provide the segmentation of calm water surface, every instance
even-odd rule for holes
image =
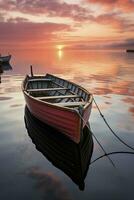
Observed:
[[[0,123],[0,200],[15,199],[30,199],[35,200],[39,199],[52,200],[69,200],[82,199],[86,200],[107,199],[133,199],[134,192],[133,188],[134,182],[134,155],[130,154],[114,154],[110,156],[116,167],[113,167],[108,158],[104,157],[89,166],[88,172],[85,181],[85,188],[82,192],[77,185],[61,170],[57,168],[43,156],[43,154],[36,149],[29,136],[25,127],[24,114],[25,103],[21,89],[21,83],[26,73],[29,73],[29,65],[33,64],[34,72],[39,74],[51,73],[78,83],[93,93],[96,100],[100,108],[110,125],[118,135],[121,138],[130,145],[134,147],[134,58],[134,54],[129,54],[122,52],[107,52],[73,51],[59,51],[55,52],[35,51],[12,51],[13,56],[11,62],[13,69],[10,71],[0,71],[1,80],[0,89],[0,114],[1,118]],[[109,130],[100,116],[94,104],[93,106],[90,121],[91,130],[103,146],[107,153],[115,151],[131,151],[117,140]],[[91,161],[104,153],[94,139],[94,147]]]

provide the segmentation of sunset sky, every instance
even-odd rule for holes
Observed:
[[[101,49],[105,48],[112,49],[119,49],[134,48],[134,0],[0,0],[0,48],[14,49],[34,49],[32,48],[40,49],[44,48],[52,49],[56,48],[60,49],[64,48],[73,49]]]

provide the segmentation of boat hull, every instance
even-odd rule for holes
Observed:
[[[7,56],[1,56],[0,58],[0,62],[4,63],[8,63],[10,61],[11,57],[11,55]]]
[[[81,134],[82,130],[88,121],[91,111],[92,103],[84,110],[83,115],[83,120],[80,116],[80,114],[78,114],[78,112],[68,110],[61,107],[59,107],[45,103],[45,102],[38,101],[30,96],[28,95],[24,91],[24,95],[27,106],[32,114],[43,122],[55,128],[66,135],[68,137],[72,140],[77,143],[79,143],[81,138]]]

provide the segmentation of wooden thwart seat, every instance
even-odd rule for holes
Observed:
[[[58,87],[60,88],[49,88],[35,89],[28,89],[25,91],[30,92],[35,92],[48,91],[52,91],[65,90],[69,90],[69,88],[62,88]]]
[[[63,103],[53,103],[53,105],[56,105],[66,107],[77,107],[81,105],[85,106],[84,105],[88,102],[67,102]]]
[[[61,95],[59,96],[53,96],[39,97],[35,97],[36,99],[43,100],[55,99],[59,99],[70,98],[82,98],[78,95]]]
[[[38,78],[34,79],[29,79],[28,82],[32,82],[41,81],[51,81],[53,80],[45,78],[39,79],[40,78],[36,79]]]

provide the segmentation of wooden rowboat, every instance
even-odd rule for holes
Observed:
[[[10,61],[11,57],[11,55],[7,55],[9,56],[0,56],[0,62],[3,63],[8,63]]]
[[[25,107],[25,124],[28,134],[32,140],[32,141],[35,145],[36,149],[42,153],[54,166],[61,170],[72,179],[73,182],[78,185],[80,190],[84,190],[84,186],[85,186],[84,180],[87,174],[93,150],[93,140],[91,130],[86,126],[83,130],[83,137],[79,144],[77,144],[58,131],[52,127],[44,123],[43,123],[31,114],[27,107]]]
[[[79,143],[82,135],[82,130],[85,126],[88,121],[91,111],[92,103],[93,99],[91,94],[86,90],[80,86],[76,84],[50,74],[46,74],[45,76],[35,76],[32,74],[31,76],[27,75],[23,82],[22,88],[27,106],[32,114],[43,122],[48,124],[52,126],[68,136],[70,138],[77,143]]]

